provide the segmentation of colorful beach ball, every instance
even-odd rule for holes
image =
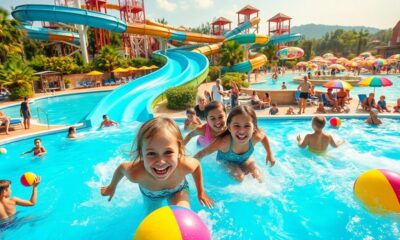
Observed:
[[[32,186],[36,178],[36,175],[34,173],[30,172],[27,172],[21,176],[20,181],[22,185],[27,186]]]
[[[183,207],[175,206],[165,206],[154,211],[150,214],[142,221],[137,230],[133,239],[136,240],[211,240],[210,232],[199,216],[191,210]]]
[[[360,175],[354,184],[354,192],[357,197],[368,207],[368,209],[375,213],[385,213],[389,212],[400,213],[400,174],[389,170],[377,169],[372,169],[374,170],[369,170]]]
[[[0,154],[2,154],[2,155],[7,153],[7,149],[5,148],[0,148]]]
[[[334,117],[330,119],[330,125],[333,127],[339,127],[341,124],[341,119],[337,117]]]

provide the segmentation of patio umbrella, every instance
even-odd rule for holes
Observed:
[[[358,63],[354,61],[347,61],[345,64],[345,66],[350,67],[357,67],[358,65]]]
[[[346,58],[342,57],[338,59],[337,62],[339,64],[345,65],[347,61],[350,61]]]
[[[129,70],[120,67],[118,68],[117,68],[111,71],[114,73],[124,73],[128,71]]]
[[[129,66],[129,67],[125,69],[128,71],[135,71],[139,69],[131,66]]]
[[[324,53],[322,57],[325,58],[330,58],[335,56],[331,53],[325,53],[325,55]]]
[[[342,80],[331,80],[331,81],[324,83],[323,86],[324,88],[341,89],[350,90],[352,89],[352,85],[346,81]]]
[[[372,57],[372,56],[371,52],[364,52],[360,54],[359,57],[361,57],[365,59],[365,58]]]
[[[96,76],[103,75],[103,73],[98,71],[92,71],[86,74],[88,76]]]
[[[159,67],[155,65],[153,65],[148,68],[152,69],[158,69]]]
[[[393,60],[400,61],[400,54],[395,54],[391,56],[387,59],[389,60]]]
[[[308,65],[308,63],[303,61],[301,61],[297,63],[296,66],[303,67]]]
[[[344,70],[345,68],[343,65],[339,64],[332,64],[328,66],[329,69],[333,69]]]
[[[152,69],[146,66],[140,66],[142,67],[138,68],[138,70],[149,70]]]
[[[318,68],[318,65],[314,63],[309,63],[307,66],[307,68],[316,69]]]
[[[374,94],[375,92],[375,88],[378,87],[383,87],[392,86],[392,82],[388,79],[384,77],[380,76],[374,76],[363,79],[357,84],[361,86],[374,87]]]
[[[378,58],[380,59],[376,59],[373,61],[373,65],[378,66],[383,66],[387,65],[387,61],[384,59]]]

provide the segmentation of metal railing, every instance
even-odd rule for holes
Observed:
[[[46,122],[49,130],[50,128],[48,114],[43,108],[37,107],[38,120],[40,124],[41,120],[40,122],[40,112],[44,113],[44,114],[46,118]]]

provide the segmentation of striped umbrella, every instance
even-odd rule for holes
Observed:
[[[387,61],[385,59],[377,58],[379,59],[375,59],[373,62],[373,65],[378,66],[383,66],[387,65]]]
[[[296,66],[303,67],[308,65],[308,63],[303,61],[301,61],[297,63]]]
[[[392,86],[392,82],[388,79],[384,77],[380,76],[373,76],[364,79],[359,82],[358,85],[368,87],[374,87],[374,94],[375,92],[375,88],[378,87],[383,87]]]
[[[324,88],[341,89],[350,90],[352,89],[352,85],[346,81],[342,80],[331,80],[331,81],[324,83],[323,86]]]
[[[348,58],[340,57],[337,61],[338,64],[346,65],[346,62],[350,60],[346,59]]]
[[[332,64],[328,66],[329,69],[333,69],[344,70],[345,68],[343,65],[339,64]]]
[[[314,63],[310,63],[306,66],[309,68],[313,69],[317,69],[318,67],[318,65]]]
[[[328,58],[334,57],[335,56],[331,53],[325,53],[322,57],[327,59]]]
[[[391,56],[387,59],[390,60],[391,60],[392,62],[392,60],[399,61],[400,61],[400,54],[395,54]]]
[[[347,61],[345,64],[345,66],[350,67],[358,67],[358,63],[354,61]]]
[[[372,56],[371,52],[364,52],[360,54],[359,57],[365,58],[364,59]]]

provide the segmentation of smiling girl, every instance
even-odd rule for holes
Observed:
[[[138,184],[147,205],[149,212],[161,206],[163,200],[167,199],[170,205],[177,205],[190,208],[189,197],[189,187],[185,176],[192,173],[197,190],[199,202],[204,206],[211,207],[214,201],[205,194],[203,186],[202,171],[199,161],[185,155],[183,141],[181,133],[177,125],[173,120],[166,118],[155,118],[143,124],[139,131],[136,141],[136,148],[134,152],[134,161],[121,163],[119,167],[115,170],[111,183],[107,186],[101,188],[101,194],[104,196],[109,196],[109,202],[112,198],[119,182],[124,176],[130,181]]]
[[[252,108],[248,106],[241,106],[233,108],[227,119],[227,130],[219,136],[215,141],[199,152],[194,157],[199,159],[216,151],[217,151],[217,160],[223,162],[234,178],[239,181],[243,180],[246,174],[251,173],[254,179],[261,181],[261,176],[259,170],[251,156],[254,151],[254,147],[258,142],[262,143],[267,153],[266,159],[266,163],[270,162],[271,166],[275,165],[275,161],[270,148],[269,141],[265,133],[264,133],[258,129],[256,114]]]

